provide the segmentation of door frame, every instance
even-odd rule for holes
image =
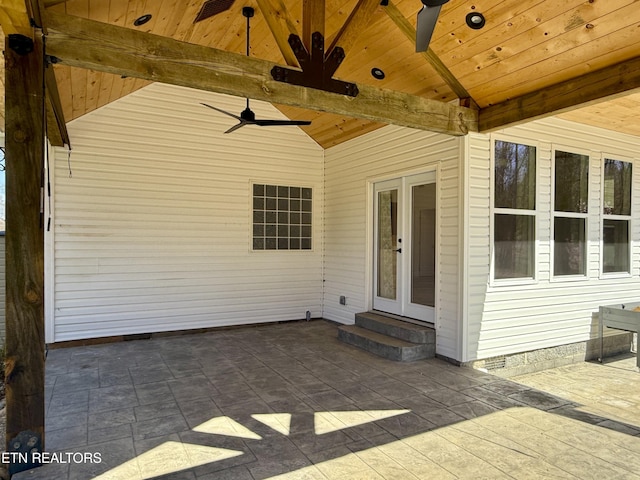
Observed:
[[[440,216],[440,172],[439,163],[425,168],[415,169],[367,178],[367,185],[366,243],[365,288],[365,302],[367,310],[373,310],[374,290],[376,283],[374,263],[376,254],[375,207],[375,184],[400,178],[404,184],[404,178],[433,173],[435,177],[436,193],[436,209],[435,275],[434,310],[433,327],[436,328],[439,323],[439,282],[441,261],[440,256],[440,224],[438,220]],[[429,323],[407,317],[397,317],[412,323]]]

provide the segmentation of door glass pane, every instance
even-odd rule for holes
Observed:
[[[398,220],[397,216],[398,210],[398,190],[391,190],[378,193],[378,236],[377,243],[378,247],[377,258],[378,262],[377,277],[377,296],[384,298],[395,300],[396,296],[398,254],[396,251],[398,240],[397,236],[398,232]]]
[[[435,247],[436,237],[435,233],[436,217],[436,193],[435,184],[426,184],[412,187],[411,210],[412,214],[411,225],[411,238],[412,242],[411,253],[411,303],[435,307]]]

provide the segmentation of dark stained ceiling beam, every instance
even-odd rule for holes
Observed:
[[[67,65],[211,91],[375,121],[460,136],[477,129],[477,112],[471,109],[403,93],[359,85],[360,93],[356,98],[274,81],[269,73],[275,64],[264,60],[193,44],[113,25],[47,11],[45,20],[48,26],[47,53],[54,56]]]
[[[421,53],[425,58],[445,82],[460,99],[470,99],[471,95],[469,93],[431,48]],[[393,3],[389,1],[388,5],[384,7],[386,12],[391,19],[401,31],[411,42],[415,42],[416,36],[416,30],[409,22]]]
[[[634,90],[640,89],[640,56],[632,59],[544,88],[498,104],[483,108],[479,111],[479,127],[481,132],[490,131],[561,113],[629,94]]]

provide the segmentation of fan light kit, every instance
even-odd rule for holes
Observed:
[[[485,17],[480,13],[475,12],[471,12],[466,15],[466,23],[470,28],[475,29],[479,29],[483,28],[486,22]]]
[[[151,14],[146,14],[139,17],[133,22],[134,26],[139,26],[143,25],[147,23],[151,20],[152,16]]]
[[[312,121],[296,120],[270,120],[256,119],[255,114],[250,108],[249,103],[249,97],[246,100],[246,108],[241,112],[239,116],[205,103],[201,103],[202,105],[233,118],[239,122],[223,133],[230,133],[245,125],[270,126],[285,126],[294,125],[299,126],[306,125],[310,125]],[[254,9],[251,7],[242,7],[242,14],[247,18],[246,51],[246,55],[249,56],[250,50],[250,20],[254,15]]]

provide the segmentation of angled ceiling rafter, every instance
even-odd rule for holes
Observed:
[[[342,48],[346,56],[360,34],[365,30],[373,16],[380,7],[380,0],[359,0],[339,31],[331,38],[327,39],[325,44],[330,46],[326,49],[326,56],[330,55],[334,48],[338,46]]]
[[[298,35],[295,21],[291,16],[282,0],[256,0],[259,8],[274,38],[287,65],[297,67],[298,62],[289,44],[288,40],[290,35]]]
[[[475,103],[469,93],[466,89],[442,61],[433,51],[430,47],[426,51],[421,53],[430,64],[452,90],[460,99],[465,101],[475,108]],[[409,41],[415,42],[416,36],[416,30],[404,16],[393,2],[389,1],[387,6],[384,7],[387,14]]]

